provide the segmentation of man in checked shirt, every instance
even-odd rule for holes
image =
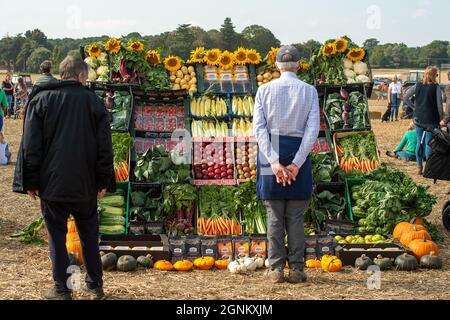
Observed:
[[[312,166],[310,155],[313,146],[318,137],[320,129],[320,116],[318,94],[315,88],[297,79],[300,58],[298,50],[292,46],[284,46],[278,51],[276,64],[282,75],[279,79],[275,80],[260,87],[256,96],[254,120],[254,132],[259,145],[258,164],[257,191],[259,199],[263,200],[268,212],[269,263],[271,267],[267,276],[275,283],[285,282],[284,273],[285,264],[288,260],[290,269],[286,280],[291,283],[299,283],[307,281],[304,269],[305,236],[304,231],[304,212],[308,208],[312,194],[313,187]],[[288,240],[289,256],[285,248],[285,241],[286,231]]]

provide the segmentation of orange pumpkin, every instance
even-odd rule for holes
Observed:
[[[66,244],[67,252],[74,255],[79,263],[80,263],[81,266],[83,263],[83,256],[81,243],[77,230],[75,222],[73,219],[68,219],[67,228],[68,228],[68,232],[66,236]]]
[[[161,261],[157,261],[154,265],[154,269],[162,271],[173,271],[174,269],[174,267],[171,262],[164,260],[159,260]]]
[[[307,260],[306,263],[306,268],[308,268],[317,269],[322,268],[321,263],[321,261],[319,260]]]
[[[419,230],[425,230],[426,232],[426,228],[422,226],[418,225],[416,225],[406,222],[405,222],[398,223],[393,232],[393,237],[397,239],[400,239],[403,234],[407,232],[414,231],[414,227],[416,227],[418,231]]]
[[[216,260],[215,263],[215,267],[220,270],[225,270],[227,269],[229,264],[229,260]]]
[[[191,271],[193,268],[193,264],[191,261],[187,260],[179,260],[181,261],[177,261],[173,266],[175,270],[180,271]]]
[[[412,252],[416,258],[420,260],[422,256],[430,255],[433,251],[438,257],[439,253],[439,249],[436,243],[432,241],[424,239],[418,239],[410,242],[408,247]]]
[[[335,256],[331,256],[325,255],[324,257],[323,255],[321,262],[321,266],[324,271],[331,272],[339,272],[342,268],[342,261],[338,258]]]
[[[419,225],[425,227],[425,223],[423,219],[424,218],[418,217],[414,218],[411,222],[412,224]]]
[[[431,236],[429,234],[426,230],[418,230],[417,226],[413,226],[413,231],[403,233],[401,237],[400,236],[400,241],[403,245],[408,246],[410,242],[414,240],[421,239],[432,240]]]
[[[194,259],[194,265],[196,269],[203,270],[211,270],[212,268],[215,264],[215,259],[211,257],[203,257],[199,258],[198,257],[195,261]]]

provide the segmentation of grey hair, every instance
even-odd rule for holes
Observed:
[[[79,75],[83,73],[84,74],[88,74],[89,70],[88,66],[81,58],[72,56],[67,56],[61,63],[59,67],[60,77],[64,80],[78,78]]]
[[[294,70],[298,69],[299,65],[299,62],[276,62],[277,67],[282,71],[287,70]]]

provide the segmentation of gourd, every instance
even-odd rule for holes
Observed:
[[[403,245],[408,246],[414,240],[421,239],[432,240],[431,236],[429,234],[426,230],[418,230],[418,225],[414,225],[413,230],[408,232],[403,233],[401,237],[400,236],[400,241]]]
[[[179,261],[178,261],[173,265],[175,270],[180,271],[185,271],[183,272],[190,271],[193,269],[193,264],[191,261],[185,260],[181,260]]]
[[[137,261],[134,257],[127,255],[120,257],[117,262],[117,270],[123,272],[128,272],[135,271],[137,267]]]
[[[437,244],[432,241],[424,239],[419,239],[411,242],[410,242],[408,246],[409,248],[417,259],[420,260],[422,256],[428,255],[432,252],[433,252],[437,255],[439,255],[439,249],[437,245]]]
[[[215,259],[211,257],[202,257],[194,260],[194,265],[196,269],[203,270],[211,270],[212,268],[215,264]]]
[[[370,258],[363,254],[362,256],[356,259],[355,263],[355,267],[356,269],[364,271],[368,269],[369,267],[370,266],[374,264],[372,260]]]
[[[431,269],[442,269],[442,265],[443,263],[441,258],[435,255],[435,252],[432,252],[428,255],[424,255],[426,256],[421,257],[420,261],[420,265],[422,268]]]
[[[246,270],[251,272],[256,271],[257,267],[257,265],[254,259],[250,258],[246,257],[248,258],[243,259],[239,262],[242,264],[246,267]]]
[[[66,247],[68,254],[73,254],[81,266],[83,263],[83,256],[81,243],[77,229],[74,219],[68,219],[67,224],[68,234],[67,232],[66,239]]]
[[[306,263],[306,268],[318,269],[321,268],[321,261],[319,260],[307,260]]]
[[[109,253],[101,256],[102,268],[105,271],[111,271],[115,270],[117,263],[117,255],[113,253]]]
[[[417,260],[414,256],[405,253],[402,255],[398,256],[395,260],[395,264],[398,270],[405,271],[412,271],[417,270],[419,266]]]
[[[324,257],[323,255],[321,262],[321,266],[324,271],[331,272],[339,272],[342,268],[342,261],[338,258],[335,256],[331,256],[325,255]]]
[[[264,265],[266,268],[270,268],[271,267],[270,264],[269,259],[267,258],[264,264]]]
[[[138,257],[137,261],[138,265],[139,265],[145,268],[152,268],[154,264],[153,260],[153,256],[149,254],[150,255],[144,256],[142,256]]]
[[[414,231],[415,226],[416,228],[416,230],[425,230],[426,232],[426,228],[422,226],[418,225],[416,225],[406,222],[402,222],[398,224],[397,224],[393,232],[393,237],[397,239],[400,239],[403,234],[404,233],[412,231]]]
[[[228,268],[229,262],[228,260],[216,260],[215,263],[215,267],[220,270],[226,270]]]
[[[161,261],[158,261],[154,264],[154,268],[161,271],[173,271],[174,269],[174,267],[171,262],[164,260],[159,260]]]
[[[229,271],[234,274],[243,274],[247,272],[247,269],[245,265],[240,263],[237,261],[233,261],[229,263],[228,268]]]
[[[265,258],[261,257],[262,256],[258,256],[254,258],[257,268],[258,269],[260,269],[264,267],[265,262]]]
[[[378,255],[377,258],[374,259],[374,264],[379,267],[381,271],[383,271],[390,270],[392,267],[392,260],[389,258],[384,258],[380,255]]]

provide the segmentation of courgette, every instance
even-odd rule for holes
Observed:
[[[100,225],[104,226],[108,226],[125,225],[126,221],[125,217],[121,216],[101,216],[100,221]]]
[[[100,225],[99,230],[100,234],[121,234],[125,233],[125,226],[121,225],[111,226]]]
[[[105,205],[103,205],[101,206],[102,210],[101,215],[104,216],[123,216],[125,215],[125,211],[124,208],[118,208]]]
[[[125,198],[122,196],[115,195],[113,196],[107,196],[102,199],[98,201],[101,206],[107,206],[120,208],[125,206]]]

